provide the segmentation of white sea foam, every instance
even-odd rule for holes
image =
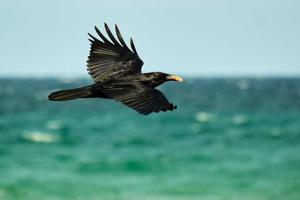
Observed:
[[[234,115],[232,118],[232,123],[236,125],[240,125],[245,124],[248,122],[248,117],[246,115],[238,114],[239,115]]]
[[[48,121],[46,125],[47,128],[51,130],[56,130],[61,129],[62,125],[60,121],[54,120],[50,120],[52,121]]]
[[[23,134],[22,135],[23,139],[34,142],[46,143],[50,143],[59,142],[61,141],[61,137],[60,136],[56,134],[52,134],[38,131],[33,131],[31,132],[26,132]]]
[[[215,115],[213,114],[201,111],[200,111],[196,113],[195,117],[198,122],[202,122],[203,123],[211,121],[215,119]]]

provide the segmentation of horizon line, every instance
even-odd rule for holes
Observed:
[[[195,79],[200,78],[198,79],[204,78],[202,79],[213,78],[225,78],[223,79],[229,78],[227,79],[234,78],[262,78],[300,78],[300,74],[204,74],[194,75],[188,74],[184,75],[184,74],[180,76],[182,76],[188,79]],[[89,79],[93,80],[90,76],[82,75],[74,75],[70,76],[62,75],[0,75],[0,79],[64,79],[68,80]]]

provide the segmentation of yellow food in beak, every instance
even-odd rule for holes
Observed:
[[[171,80],[176,81],[183,82],[183,78],[176,75],[169,75],[171,76],[167,76],[167,80]]]

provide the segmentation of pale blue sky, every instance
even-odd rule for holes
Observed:
[[[161,71],[186,75],[212,76],[267,75],[300,75],[300,0],[187,0],[183,1],[161,0],[146,1],[134,0],[115,1],[103,0],[53,0],[49,1],[33,0],[22,1],[12,0],[1,0],[0,11],[0,76],[12,75],[21,76],[86,76],[86,61],[89,50],[89,45],[87,32],[95,33],[93,27],[97,24],[103,31],[103,22],[107,22],[111,26],[117,23],[126,41],[132,36],[135,42],[137,50],[144,61],[144,71]]]

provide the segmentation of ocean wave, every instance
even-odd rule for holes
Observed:
[[[52,121],[49,121],[46,123],[46,127],[50,130],[58,130],[62,128],[62,125],[60,121],[54,120],[50,120]]]
[[[38,131],[33,131],[31,132],[26,132],[22,134],[22,138],[25,140],[33,142],[42,143],[54,143],[62,141],[60,135],[56,134],[52,134]]]
[[[247,124],[249,120],[247,115],[237,114],[238,115],[234,115],[232,118],[232,123],[235,125],[242,125]]]
[[[206,112],[200,111],[196,113],[195,117],[198,122],[200,122],[204,123],[209,122],[215,120],[216,116],[214,114]]]

